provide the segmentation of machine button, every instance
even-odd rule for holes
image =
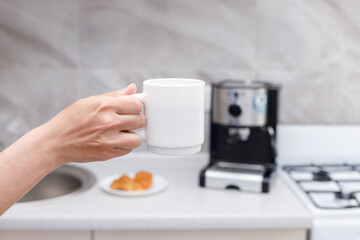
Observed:
[[[229,112],[232,116],[236,117],[240,116],[242,111],[239,105],[233,104],[232,105],[231,104],[229,108]]]

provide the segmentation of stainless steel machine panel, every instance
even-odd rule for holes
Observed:
[[[236,126],[262,126],[266,125],[267,115],[267,92],[266,88],[260,85],[254,86],[249,86],[245,85],[242,87],[235,87],[231,88],[215,87],[213,95],[213,121],[218,124]]]

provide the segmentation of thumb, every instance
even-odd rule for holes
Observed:
[[[106,96],[110,96],[115,97],[123,95],[130,95],[135,94],[137,90],[137,86],[133,83],[132,83],[125,88],[120,90],[115,90],[117,91],[109,92],[101,95]]]

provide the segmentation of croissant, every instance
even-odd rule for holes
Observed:
[[[150,188],[152,184],[152,174],[148,172],[141,171],[137,173],[134,179],[135,181],[136,182],[140,184],[144,190],[146,190]]]
[[[150,188],[152,184],[152,174],[148,172],[141,171],[136,173],[135,178],[133,179],[126,175],[123,175],[119,178],[113,181],[111,185],[110,186],[112,189],[129,191],[133,191],[146,190]]]
[[[143,190],[142,186],[126,175],[124,175],[119,178],[119,179],[114,180],[110,187],[113,189],[121,190],[134,191]]]

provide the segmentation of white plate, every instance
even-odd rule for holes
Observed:
[[[168,186],[168,181],[164,178],[158,175],[153,175],[153,180],[151,188],[147,190],[131,191],[120,190],[112,189],[110,186],[113,181],[119,178],[125,174],[115,174],[103,178],[100,180],[99,185],[102,190],[108,193],[119,196],[128,197],[139,197],[151,195],[164,191]],[[125,175],[130,176],[128,177],[134,178],[135,174],[133,173],[126,173]]]

